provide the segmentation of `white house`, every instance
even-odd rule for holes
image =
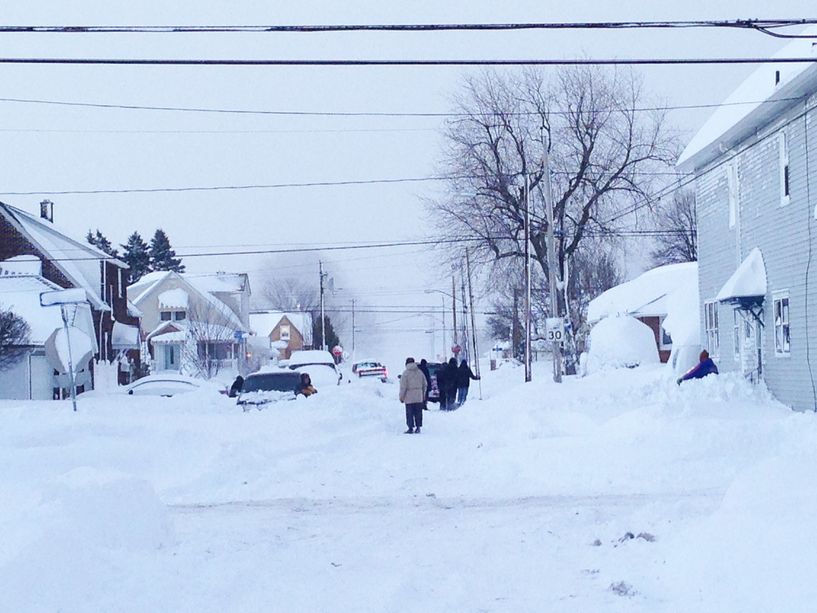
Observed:
[[[0,371],[0,398],[46,400],[70,395],[70,380],[66,339],[60,307],[55,306],[43,307],[40,301],[40,293],[63,289],[40,274],[42,265],[38,257],[20,256],[0,263],[0,307],[22,318],[29,326],[28,339],[21,345],[3,349],[17,356],[9,368]],[[91,306],[86,303],[67,307],[70,316],[68,337],[71,342],[71,356],[73,363],[77,393],[93,389],[93,356],[98,350]]]
[[[151,356],[151,370],[184,372],[189,374],[210,376],[220,368],[230,366],[240,369],[244,361],[244,340],[250,331],[249,314],[249,303],[251,292],[247,275],[243,273],[182,274],[170,271],[161,271],[147,274],[128,288],[128,297],[142,313],[142,331]]]

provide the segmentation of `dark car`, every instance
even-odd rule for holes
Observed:
[[[432,402],[439,402],[439,391],[437,383],[437,373],[444,364],[438,363],[433,363],[429,362],[427,365],[429,371],[430,381],[430,388],[428,391],[428,400]]]
[[[243,406],[246,410],[253,406],[257,408],[273,402],[295,399],[301,376],[301,372],[286,370],[282,370],[278,372],[266,372],[249,374],[243,383],[242,388],[236,403]]]

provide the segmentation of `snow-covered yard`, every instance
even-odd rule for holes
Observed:
[[[795,414],[739,379],[721,375],[677,387],[662,366],[603,372],[556,386],[542,367],[533,383],[524,385],[520,371],[507,366],[484,377],[484,401],[474,398],[456,413],[427,412],[422,435],[406,435],[396,387],[368,380],[321,391],[317,396],[244,413],[229,399],[206,390],[172,398],[152,399],[97,392],[81,398],[77,415],[63,402],[0,402],[0,535],[0,595],[7,611],[810,611],[817,597],[811,570],[817,565],[817,422],[812,414]]]

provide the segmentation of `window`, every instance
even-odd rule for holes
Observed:
[[[173,319],[176,321],[185,320],[186,318],[186,312],[184,311],[177,311],[173,312]]]
[[[774,330],[775,348],[775,354],[782,356],[790,354],[790,326],[789,297],[788,293],[781,293],[774,296],[773,301]]]
[[[790,198],[790,167],[786,133],[781,131],[778,135],[779,172],[780,184],[780,202],[781,206],[789,204]]]
[[[288,325],[282,325],[280,328],[280,340],[285,341],[289,341],[291,337],[291,327]]]
[[[729,227],[733,228],[736,224],[739,213],[739,192],[737,168],[735,162],[731,162],[727,167],[728,196],[729,204]]]
[[[741,343],[740,339],[741,335],[741,328],[742,318],[738,309],[733,309],[733,354],[736,361],[740,360]]]
[[[171,319],[171,312],[167,311],[162,311],[160,314],[160,319],[163,321],[170,321]]]
[[[704,303],[705,327],[707,343],[707,348],[711,356],[719,356],[719,340],[718,303],[715,301],[708,301]]]

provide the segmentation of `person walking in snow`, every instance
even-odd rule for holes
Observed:
[[[453,410],[457,408],[456,404],[457,384],[457,373],[458,371],[456,358],[451,357],[447,364],[443,364],[438,374],[438,387],[440,395],[441,410]],[[440,373],[443,373],[443,382],[440,386]],[[445,399],[443,406],[443,398]]]
[[[468,365],[466,360],[463,360],[460,364],[457,370],[456,375],[457,396],[456,401],[458,406],[461,406],[466,401],[468,392],[470,385],[470,380],[477,380],[481,378],[475,375]]]
[[[406,367],[400,378],[400,387],[399,396],[400,402],[405,404],[406,422],[408,428],[405,434],[420,433],[423,420],[423,407],[426,396],[427,386],[425,377],[411,356],[406,361]]]
[[[711,359],[707,350],[702,350],[699,356],[699,363],[682,376],[675,381],[679,386],[682,382],[694,379],[700,379],[712,374],[719,374],[718,368],[712,359]]]
[[[426,359],[421,359],[420,363],[418,367],[423,374],[426,380],[426,391],[423,403],[423,409],[428,410],[427,404],[429,391],[431,390],[431,385],[430,372],[428,368],[428,364]]]

